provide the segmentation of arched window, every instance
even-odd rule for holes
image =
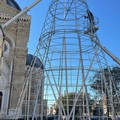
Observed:
[[[8,57],[9,55],[10,50],[10,46],[8,42],[6,41],[4,41],[3,53],[4,57]]]
[[[2,102],[2,98],[3,94],[0,90],[0,110],[1,108]]]

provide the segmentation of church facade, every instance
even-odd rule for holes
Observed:
[[[2,31],[2,28],[0,31],[0,118],[9,118],[14,115],[17,104],[19,100],[21,90],[24,83],[26,71],[27,71],[28,67],[30,67],[30,61],[32,60],[31,56],[33,55],[28,55],[28,50],[27,45],[29,37],[29,33],[30,29],[31,18],[29,15],[25,14]],[[14,16],[20,12],[21,10],[18,4],[13,0],[0,0],[0,24],[4,24]],[[39,79],[44,79],[43,72],[43,67],[41,64],[43,63],[41,63],[38,58],[38,64],[35,66],[34,71],[41,71],[41,76],[38,75]],[[22,112],[25,112],[25,108],[29,106],[24,105],[23,110],[22,109],[19,111],[21,115],[25,113]],[[34,85],[35,86],[30,88],[32,92],[32,88],[35,89],[37,84],[33,79]],[[28,98],[33,99],[34,97],[35,96],[31,97],[31,96]],[[41,85],[42,87],[43,85],[43,81]],[[39,115],[40,110],[37,111],[39,111],[38,113]],[[41,95],[40,100],[42,97]],[[43,92],[43,87],[42,90]]]

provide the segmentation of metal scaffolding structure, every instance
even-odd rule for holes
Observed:
[[[101,45],[96,32],[98,29],[98,20],[92,13],[89,9],[87,3],[82,0],[52,0],[43,26],[36,52],[35,51],[35,56],[39,57],[42,62],[44,66],[44,73],[45,77],[44,86],[44,99],[47,99],[48,108],[50,108],[49,113],[50,115],[54,114],[59,120],[63,119],[68,120],[75,120],[79,119],[86,120],[84,119],[90,120],[93,116],[98,119],[102,119],[106,118],[107,119],[110,117],[115,120],[119,114],[119,112],[116,107],[120,105],[120,99],[118,94],[114,94],[115,87],[114,80],[110,72],[110,69],[105,58],[104,51],[109,55],[111,55],[114,59],[113,55],[109,54],[105,48]],[[30,74],[28,74],[28,78],[31,76],[32,68],[30,70]],[[41,110],[41,119],[43,119],[43,115]],[[27,83],[26,86],[23,90],[24,93]],[[34,108],[34,115],[35,113],[35,107]],[[33,120],[34,116],[33,115],[32,120]],[[119,62],[119,58],[117,61]],[[37,98],[36,101],[37,104]]]
[[[47,99],[47,103],[49,110],[50,116],[46,116],[48,117],[53,116],[59,119],[59,120],[63,119],[68,120],[89,120],[94,117],[98,119],[107,119],[111,118],[115,120],[118,117],[119,113],[118,109],[115,107],[120,105],[120,98],[118,94],[113,92],[116,90],[114,80],[111,75],[110,68],[107,63],[104,52],[105,52],[115,60],[119,65],[119,59],[115,57],[106,48],[101,45],[96,32],[99,28],[98,27],[98,20],[92,13],[89,9],[87,3],[82,0],[52,0],[43,26],[36,52],[35,51],[35,56],[39,57],[42,62],[44,66],[44,73],[45,77],[44,86],[44,99]],[[43,119],[43,116],[41,112],[41,119]]]
[[[96,32],[99,29],[98,24],[98,18],[94,17],[87,4],[84,0],[52,0],[51,4],[50,4],[46,18],[43,26],[38,45],[34,54],[35,58],[28,70],[26,76],[26,80],[21,93],[17,108],[16,109],[15,116],[13,116],[13,119],[18,119],[18,113],[20,108],[25,107],[24,115],[23,117],[27,120],[32,116],[32,120],[35,118],[41,117],[41,120],[45,117],[47,118],[51,116],[58,118],[58,120],[89,120],[94,117],[98,119],[107,119],[111,118],[114,120],[120,115],[120,112],[118,108],[116,108],[120,106],[120,96],[117,92],[113,77],[104,54],[107,53],[114,60],[120,65],[120,60],[114,56],[111,52],[101,45]],[[38,57],[41,61],[44,68],[44,79],[44,91],[41,85],[43,84],[39,81],[36,81],[35,86],[36,94],[34,94],[34,89],[31,93],[32,87],[32,77],[39,77],[38,72],[34,73],[34,66]],[[43,112],[44,102],[43,98],[47,100],[47,105],[50,116],[44,116]],[[36,109],[41,109],[38,114]],[[40,108],[37,107],[40,102]],[[35,102],[33,103],[31,107],[31,102]]]

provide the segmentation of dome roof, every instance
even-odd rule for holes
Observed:
[[[43,65],[39,58],[37,56],[37,58],[33,56],[35,55],[28,54],[26,60],[26,65],[30,65],[28,66],[32,65],[33,59],[36,59],[36,63],[35,63],[34,67],[38,67],[37,68],[41,67],[41,69],[43,69]]]
[[[21,10],[20,6],[19,6],[15,0],[6,0],[6,3],[12,7],[18,10]]]

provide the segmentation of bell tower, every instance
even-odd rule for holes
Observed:
[[[7,115],[12,116],[15,111],[20,94],[24,81],[25,75],[26,59],[28,48],[27,50],[27,45],[29,37],[29,33],[30,27],[31,17],[26,14],[24,14],[24,15],[10,25],[6,28],[5,28],[3,32],[0,29],[0,90],[1,96],[0,105],[0,118],[6,118]],[[3,24],[9,20],[14,16],[21,11],[21,9],[17,3],[13,0],[0,0],[0,24]],[[20,111],[19,110],[20,114],[22,113],[21,109]]]

